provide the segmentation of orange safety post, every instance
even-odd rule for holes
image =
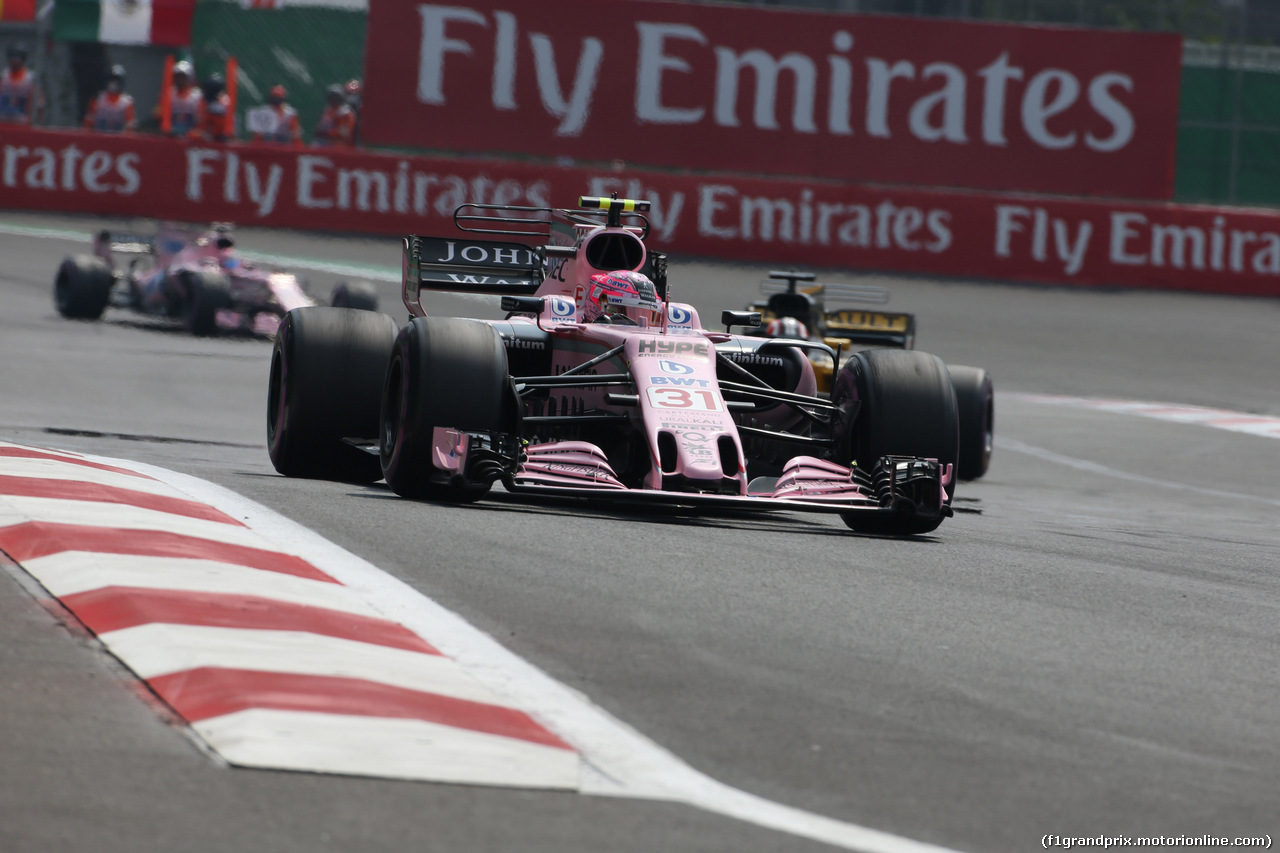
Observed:
[[[172,86],[173,68],[175,61],[173,55],[169,55],[165,62],[159,108],[160,112],[160,124],[163,134],[170,134],[172,127]]]
[[[225,80],[228,103],[225,119],[226,124],[224,131],[225,138],[229,140],[235,138],[235,113],[238,84],[238,61],[233,57],[229,57],[226,64]]]

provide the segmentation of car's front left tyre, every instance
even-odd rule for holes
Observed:
[[[878,460],[884,455],[936,459],[943,470],[956,464],[959,451],[959,422],[955,393],[945,364],[938,357],[915,350],[878,349],[858,352],[841,368],[831,398],[841,409],[835,424],[839,460],[851,460],[864,470],[872,473]],[[913,535],[931,532],[941,524],[943,513],[850,511],[841,514],[847,526],[856,531],[894,535]]]

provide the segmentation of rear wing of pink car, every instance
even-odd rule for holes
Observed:
[[[414,316],[422,316],[421,295],[422,290],[486,294],[498,296],[530,296],[536,293],[543,279],[543,250],[516,243],[474,240],[463,240],[413,235],[404,239],[402,263],[402,293],[405,305]]]
[[[637,268],[655,281],[660,295],[666,296],[666,255],[644,250],[642,242],[649,232],[649,222],[642,213],[650,208],[647,201],[610,198],[580,197],[580,210],[468,203],[460,206],[454,213],[455,226],[462,232],[520,238],[530,243],[410,235],[403,242],[402,275],[402,298],[411,315],[422,316],[421,291],[474,293],[501,296],[534,296],[550,276],[563,281],[563,264],[586,263],[590,272]],[[586,241],[584,260],[578,260],[584,233],[595,235]],[[553,267],[558,271],[554,277],[547,271]]]

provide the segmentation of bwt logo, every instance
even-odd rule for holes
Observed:
[[[553,297],[549,299],[552,315],[557,318],[568,318],[574,316],[575,312],[575,306],[573,301],[566,299]]]
[[[660,370],[664,373],[675,376],[686,376],[694,373],[695,369],[691,366],[676,361],[666,360],[661,360],[658,365]]]
[[[709,380],[690,377],[676,377],[654,376],[650,378],[650,385],[665,386],[707,388],[711,386]]]
[[[685,326],[689,325],[692,319],[692,312],[687,309],[674,305],[670,305],[668,313],[669,320],[672,324]]]

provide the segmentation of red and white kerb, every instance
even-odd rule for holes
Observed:
[[[483,684],[409,628],[386,617],[352,589],[298,555],[280,549],[242,521],[124,463],[108,464],[75,454],[0,442],[0,549],[31,575],[162,699],[218,754],[234,765],[520,787],[578,789],[581,757],[566,742]]]

